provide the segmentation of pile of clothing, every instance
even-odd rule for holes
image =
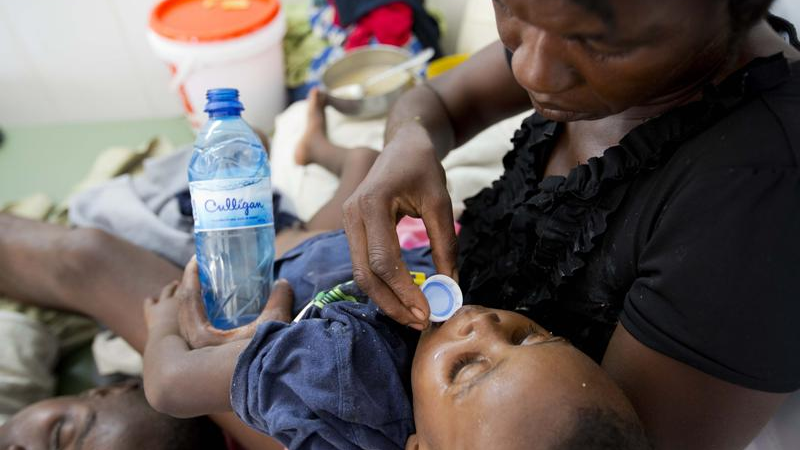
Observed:
[[[389,45],[405,48],[414,55],[426,48],[434,48],[437,57],[442,55],[439,44],[440,31],[438,23],[425,8],[422,0],[317,0],[310,11],[301,6],[287,6],[288,30],[284,44],[287,66],[287,81],[292,101],[304,99],[310,90],[317,85],[326,67],[349,51],[360,47],[376,45]]]

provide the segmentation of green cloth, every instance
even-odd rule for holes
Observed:
[[[326,41],[313,33],[309,21],[309,8],[306,2],[284,4],[287,21],[287,32],[284,38],[283,45],[286,67],[286,85],[290,88],[295,88],[305,84],[308,69],[314,57],[328,46]]]

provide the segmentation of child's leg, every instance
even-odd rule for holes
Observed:
[[[378,155],[377,151],[367,148],[347,148],[334,145],[327,137],[325,116],[324,112],[325,102],[324,94],[315,89],[309,94],[308,101],[309,108],[307,129],[296,150],[295,158],[298,164],[306,165],[312,163],[319,164],[340,178],[340,184],[331,200],[322,207],[305,225],[305,230],[326,230],[342,228],[342,207],[346,200],[366,176]]]
[[[347,149],[338,147],[345,154],[340,175],[339,185],[332,198],[304,225],[307,230],[321,230],[338,229],[343,227],[343,214],[342,209],[345,202],[364,179],[378,156],[378,152],[367,148],[359,148]]]

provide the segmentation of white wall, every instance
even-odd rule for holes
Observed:
[[[0,0],[0,126],[57,122],[114,120],[179,116],[182,111],[176,96],[167,89],[169,76],[166,68],[151,52],[145,40],[149,11],[158,0]],[[452,51],[459,40],[458,29],[466,10],[466,0],[427,0],[428,4],[445,13],[448,29],[444,44],[445,50]],[[774,9],[800,24],[800,0],[779,0]]]
[[[159,0],[0,0],[0,126],[26,125],[59,122],[114,120],[161,117],[174,117],[183,113],[176,96],[167,89],[169,77],[167,69],[151,52],[145,39],[150,8]],[[445,39],[445,49],[455,49],[459,21],[463,14],[462,0],[427,0],[446,14],[450,32]],[[293,2],[309,0],[285,0]]]
[[[442,47],[445,52],[452,53],[456,47],[460,23],[465,11],[465,4],[469,0],[425,0],[427,6],[431,7],[443,13],[445,17],[446,27],[446,33],[442,40]],[[484,0],[489,4],[491,0]]]
[[[149,11],[155,0],[0,0],[0,125],[14,125],[55,122],[105,120],[179,116],[181,108],[176,96],[167,89],[169,76],[166,67],[154,57],[145,40]]]
[[[800,27],[800,0],[777,0],[773,8],[773,12],[786,18],[793,22],[796,27]]]

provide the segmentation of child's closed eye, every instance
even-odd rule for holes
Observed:
[[[454,383],[457,381],[462,382],[467,380],[478,374],[482,373],[489,363],[488,359],[478,353],[473,352],[459,355],[451,365],[448,376],[449,382]],[[537,338],[547,337],[540,333],[533,324],[515,330],[511,337],[511,344],[516,346],[521,345],[533,340],[539,341]]]
[[[525,327],[517,330],[513,333],[511,341],[512,345],[521,345],[525,343],[529,338],[542,335],[532,324]]]
[[[462,382],[481,372],[484,366],[490,362],[484,357],[477,353],[465,353],[456,358],[452,364],[449,373],[449,380],[452,384],[457,381]]]

